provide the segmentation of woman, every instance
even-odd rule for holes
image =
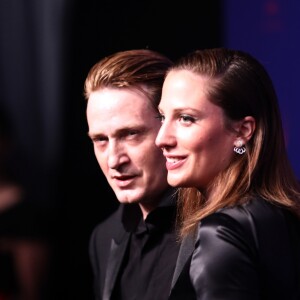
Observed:
[[[181,235],[183,239],[195,235],[195,249],[192,255],[187,273],[179,275],[179,282],[188,288],[190,282],[195,299],[237,299],[242,300],[253,299],[300,299],[300,249],[299,244],[300,190],[298,181],[289,163],[284,141],[284,133],[276,94],[271,80],[265,69],[255,58],[244,52],[221,48],[217,49],[198,50],[184,57],[172,67],[168,73],[164,83],[161,101],[159,106],[162,124],[155,143],[162,149],[167,161],[168,181],[172,186],[181,187],[180,194],[181,207],[178,217],[181,227]],[[175,286],[171,294],[171,299],[182,299]]]

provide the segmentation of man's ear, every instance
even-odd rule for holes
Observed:
[[[256,126],[256,122],[253,116],[245,116],[239,123],[238,121],[238,126],[237,130],[238,134],[238,137],[242,139],[245,143],[250,140],[253,135],[255,131]]]

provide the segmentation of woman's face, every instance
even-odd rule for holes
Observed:
[[[227,167],[234,154],[233,150],[235,141],[237,134],[225,127],[225,117],[222,109],[209,101],[206,95],[206,90],[211,82],[210,79],[197,75],[189,71],[183,70],[177,70],[169,73],[164,82],[161,101],[159,107],[162,120],[162,125],[156,139],[156,145],[163,149],[163,153],[166,158],[166,165],[168,172],[168,181],[171,186],[195,187],[204,190],[207,186],[216,175]]]

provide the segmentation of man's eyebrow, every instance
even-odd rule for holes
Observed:
[[[89,138],[93,139],[98,137],[102,137],[106,135],[99,133],[94,133],[96,134],[88,132],[87,135]]]
[[[138,124],[140,125],[130,125],[119,129],[114,132],[113,135],[114,136],[116,137],[121,136],[131,131],[136,131],[143,132],[148,130],[147,126]],[[87,132],[87,136],[92,139],[99,138],[99,137],[103,137],[107,136],[106,134],[102,133],[93,133]]]
[[[128,126],[123,128],[116,131],[114,135],[117,136],[121,136],[131,131],[137,131],[141,132],[145,131],[147,127],[144,125],[131,125],[133,126]]]

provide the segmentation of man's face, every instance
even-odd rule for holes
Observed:
[[[87,108],[87,118],[89,130],[89,134],[94,146],[94,152],[98,162],[108,182],[114,191],[118,199],[122,203],[139,203],[140,205],[155,206],[161,194],[167,187],[167,173],[165,165],[165,160],[160,149],[155,144],[155,139],[161,124],[156,112],[151,105],[150,101],[139,90],[104,88],[92,93],[89,98]]]

